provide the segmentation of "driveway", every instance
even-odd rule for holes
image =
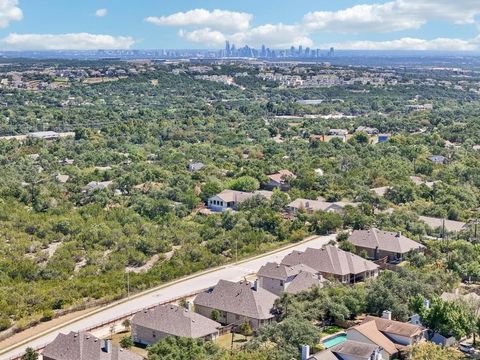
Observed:
[[[67,323],[39,334],[32,338],[21,341],[8,348],[0,349],[0,360],[8,360],[20,356],[28,346],[35,349],[41,348],[53,340],[60,333],[68,333],[72,331],[83,331],[114,320],[122,316],[126,316],[134,312],[176,299],[202,290],[213,286],[221,279],[233,281],[238,281],[255,272],[262,266],[268,262],[279,262],[288,254],[294,250],[303,251],[308,247],[320,248],[331,240],[336,238],[335,234],[326,236],[311,237],[297,244],[287,246],[278,250],[262,255],[252,259],[210,270],[191,276],[133,296],[129,299],[120,301],[83,315],[77,319],[71,320]]]

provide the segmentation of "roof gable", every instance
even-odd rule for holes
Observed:
[[[208,291],[199,294],[194,300],[194,304],[245,316],[256,319],[268,319],[274,317],[271,313],[272,308],[277,296],[261,288],[254,289],[249,281],[242,281],[237,283],[224,280],[220,280],[216,286]]]

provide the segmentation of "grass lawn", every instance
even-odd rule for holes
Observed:
[[[321,332],[320,337],[323,338],[330,335],[340,332],[344,331],[344,329],[338,326],[332,325],[334,326],[328,326]]]
[[[120,346],[120,341],[126,336],[131,336],[131,332],[119,332],[121,333],[114,334],[112,337],[112,345],[116,346]],[[147,357],[148,353],[147,349],[140,347],[134,346],[129,349],[128,350],[133,352],[145,358]]]
[[[215,343],[222,348],[228,350],[230,350],[232,345],[232,334],[226,334],[219,337],[215,340]],[[251,337],[246,337],[240,334],[234,334],[233,346],[234,350],[239,348],[247,342]]]

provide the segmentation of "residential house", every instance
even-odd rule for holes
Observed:
[[[351,340],[374,345],[381,347],[382,358],[387,360],[396,358],[399,352],[407,347],[415,344],[424,340],[426,333],[426,329],[422,326],[391,320],[391,311],[385,311],[382,318],[379,317],[367,316],[361,324],[347,329],[347,340]]]
[[[265,184],[264,187],[271,190],[272,189],[277,188],[283,191],[287,191],[290,189],[290,185],[289,181],[296,178],[296,177],[291,171],[284,169],[282,170],[281,170],[276,173],[268,175],[268,179],[269,179],[268,183]]]
[[[220,280],[215,287],[199,294],[194,300],[195,311],[205,317],[212,318],[212,313],[214,310],[218,311],[218,321],[223,324],[227,324],[240,325],[246,321],[253,329],[257,329],[263,325],[271,322],[274,317],[272,310],[275,301],[278,297],[272,293],[247,281],[235,282]]]
[[[379,187],[370,189],[370,191],[374,192],[377,196],[382,197],[384,197],[387,192],[391,187],[389,186],[382,186],[384,187]]]
[[[364,126],[359,126],[356,130],[356,132],[363,132],[368,134],[369,135],[377,135],[379,132],[380,131],[376,128]]]
[[[354,283],[378,276],[378,265],[359,256],[342,250],[332,245],[327,245],[320,249],[307,248],[304,252],[294,251],[288,255],[282,260],[282,264],[289,266],[293,266],[301,264],[305,265],[313,269],[326,278],[332,277],[343,283]]]
[[[476,309],[475,311],[477,316],[480,317],[480,295],[476,294],[475,292],[471,292],[466,294],[461,294],[457,288],[453,293],[445,292],[439,297],[444,301],[451,302],[457,302],[465,304],[472,307]]]
[[[342,343],[320,352],[307,358],[309,360],[385,360],[382,356],[382,348],[378,345],[370,343],[350,340],[347,340]]]
[[[442,182],[438,180],[436,181],[424,181],[421,177],[415,176],[410,176],[410,180],[417,186],[424,185],[431,189],[436,184]]]
[[[284,292],[295,294],[309,289],[315,286],[322,287],[324,279],[317,271],[303,264],[290,266],[270,262],[261,267],[257,274],[258,287],[265,289],[279,296]]]
[[[134,315],[131,322],[132,338],[135,343],[146,345],[151,345],[156,343],[167,336],[171,336],[195,338],[201,338],[207,340],[212,340],[218,337],[219,331],[221,324],[190,310],[173,305],[161,305],[149,310],[141,311]]]
[[[312,213],[318,211],[333,212],[341,214],[343,213],[346,206],[351,206],[355,207],[359,204],[346,201],[333,202],[328,202],[321,200],[300,199],[302,198],[293,201],[286,206],[288,212],[295,214],[302,211],[309,213]]]
[[[440,155],[429,155],[427,159],[436,164],[438,164],[440,165],[445,163],[446,162],[446,158],[444,156]]]
[[[208,199],[207,204],[209,209],[213,211],[221,212],[227,210],[236,210],[239,204],[244,201],[249,199],[255,196],[262,196],[268,199],[272,196],[273,192],[262,190],[253,192],[253,193],[248,192],[244,192],[233,190],[229,190],[227,189],[218,194],[213,196]]]
[[[357,253],[358,254],[366,252],[370,258],[377,260],[387,257],[389,261],[400,261],[404,259],[407,254],[417,251],[424,251],[426,247],[404,236],[400,233],[383,231],[375,228],[368,230],[356,230],[349,236],[348,241],[354,245]]]
[[[347,129],[330,129],[329,131],[329,135],[332,136],[345,136],[349,133]]]
[[[103,182],[92,181],[86,185],[83,191],[84,192],[92,192],[98,190],[103,190],[108,188],[114,183],[111,181],[101,181]]]
[[[65,184],[63,183],[65,183],[69,181],[70,177],[71,176],[67,175],[57,174],[55,178],[57,182]]]
[[[437,218],[424,216],[419,216],[419,219],[426,224],[433,230],[438,229],[445,229],[445,231],[451,233],[455,232],[459,232],[467,229],[467,224],[463,222],[450,220],[441,218]]]
[[[199,162],[192,162],[188,164],[188,171],[193,172],[199,171],[205,167],[205,165],[203,163]]]
[[[49,343],[42,352],[43,360],[143,360],[143,357],[125,349],[112,345],[110,340],[102,340],[86,332],[72,332],[65,334],[60,333],[53,342]]]

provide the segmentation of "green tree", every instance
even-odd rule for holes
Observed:
[[[222,352],[220,348],[212,342],[205,342],[204,340],[198,339],[174,337],[168,337],[163,339],[159,342],[148,348],[148,360],[210,360],[222,354]]]
[[[424,342],[415,345],[408,349],[408,354],[407,358],[409,358],[412,360],[459,360],[464,359],[464,356],[456,350],[452,348],[447,348],[439,346],[430,342]]]
[[[27,348],[25,353],[22,357],[22,360],[37,360],[39,357],[38,353],[31,348]]]
[[[134,344],[131,336],[124,336],[120,341],[120,346],[125,349],[127,349],[131,348]]]
[[[332,212],[326,212],[318,211],[313,214],[310,221],[311,225],[310,227],[316,234],[323,235],[329,234],[334,232],[338,229],[342,227],[343,223],[341,216],[339,214]]]
[[[437,297],[433,298],[429,307],[427,308],[423,306],[423,297],[419,296],[415,300],[414,306],[421,317],[422,323],[430,330],[432,337],[434,333],[439,333],[445,336],[453,336],[458,340],[466,336],[471,334],[475,331],[476,323],[475,317],[469,312],[465,304],[463,304],[456,302],[445,301]]]
[[[228,187],[233,190],[248,192],[252,192],[256,190],[260,187],[260,184],[258,180],[250,176],[243,176],[232,180],[228,183]]]

